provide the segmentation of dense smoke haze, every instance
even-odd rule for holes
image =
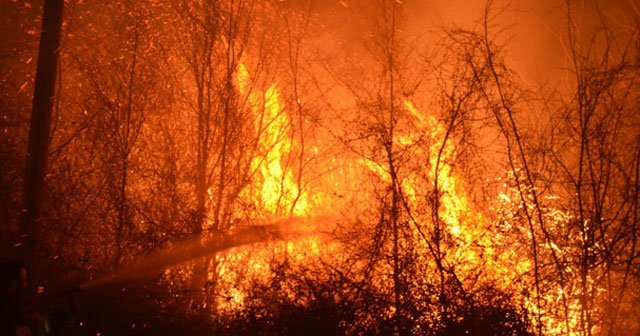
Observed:
[[[0,335],[524,335],[639,335],[640,327],[640,5],[632,0],[529,1],[453,0],[0,0]]]

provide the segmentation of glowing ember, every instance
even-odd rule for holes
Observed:
[[[640,13],[634,5],[565,2],[560,7],[542,2],[529,11],[482,1],[448,2],[341,0],[230,1],[226,0],[155,1],[78,1],[44,0],[44,5],[18,0],[0,3],[0,133],[0,242],[3,309],[16,318],[0,328],[24,335],[30,324],[44,330],[60,321],[70,321],[71,334],[121,334],[134,331],[180,335],[200,328],[205,334],[450,335],[636,335],[640,330],[640,116],[638,112],[640,72]],[[38,307],[21,302],[24,286]],[[78,301],[89,301],[87,312],[80,312]],[[16,255],[26,263],[3,260]]]

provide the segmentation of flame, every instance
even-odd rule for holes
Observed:
[[[446,244],[447,253],[442,261],[447,267],[452,266],[463,285],[471,287],[483,282],[509,293],[514,293],[515,299],[532,314],[529,318],[535,323],[535,314],[541,313],[544,333],[552,335],[569,334],[579,329],[581,307],[576,295],[568,292],[568,288],[576,287],[577,283],[564,285],[551,284],[550,289],[542,293],[540,307],[531,291],[533,280],[533,264],[527,243],[531,238],[529,233],[521,230],[514,215],[521,206],[518,191],[505,183],[492,202],[499,207],[487,210],[501,214],[500,224],[490,219],[470,201],[467,183],[457,175],[453,165],[456,159],[455,141],[444,125],[435,117],[421,111],[411,101],[404,101],[404,111],[411,122],[396,131],[393,141],[395,146],[407,153],[406,167],[398,177],[400,193],[411,212],[412,234],[420,252],[418,260],[424,267],[434,269],[434,261],[430,259],[427,245],[417,228],[428,228],[434,225],[434,216],[445,233],[442,244]],[[270,84],[266,89],[259,89],[245,65],[241,63],[236,70],[235,84],[240,95],[245,99],[253,117],[257,148],[250,164],[253,173],[249,186],[239,194],[242,202],[254,205],[254,209],[244,214],[250,218],[268,220],[292,217],[310,218],[318,213],[318,209],[331,206],[329,192],[342,188],[359,172],[356,167],[363,167],[385,184],[392,183],[386,163],[367,159],[331,158],[323,190],[315,190],[312,196],[297,183],[291,159],[293,151],[298,144],[292,135],[290,118],[282,101],[277,83]],[[344,247],[318,233],[285,241],[274,241],[232,248],[216,255],[209,263],[208,281],[215,283],[216,295],[210,298],[218,312],[232,312],[243,308],[251,284],[266,284],[274,277],[272,266],[285,261],[302,265],[309,264],[317,260],[337,259]],[[557,308],[562,297],[569,297],[567,321],[553,319],[559,313],[545,314]],[[572,219],[568,212],[550,208],[547,215],[560,226]],[[390,283],[390,270],[385,269],[372,282],[382,291],[387,291]],[[552,242],[547,248],[560,253],[564,248]],[[294,289],[282,288],[292,299],[297,297]],[[317,156],[319,152],[318,145],[311,147],[313,156]],[[558,196],[547,196],[549,201],[556,201]],[[389,316],[393,315],[395,307],[389,306]],[[433,204],[434,196],[439,200]]]
[[[313,215],[312,205],[321,202],[323,195],[315,195],[313,204],[307,193],[301,190],[294,178],[294,173],[287,161],[295,144],[291,134],[290,121],[280,97],[277,83],[271,84],[264,92],[257,88],[245,65],[241,62],[236,71],[236,84],[238,91],[246,100],[254,118],[254,129],[257,136],[257,154],[251,161],[251,170],[256,173],[248,188],[241,193],[240,197],[245,202],[255,205],[255,211],[248,214],[250,218],[267,220],[290,217],[309,218]],[[339,248],[337,244],[324,241],[316,226],[308,228],[308,234],[285,241],[276,241],[234,248],[216,255],[210,266],[208,276],[209,281],[216,281],[217,290],[221,293],[213,298],[217,309],[230,312],[242,308],[246,297],[249,284],[264,283],[273,276],[272,267],[276,263],[285,261],[303,263],[320,258],[321,246],[324,251],[334,251]],[[295,293],[290,290],[289,294],[293,297]],[[313,154],[317,155],[317,147]]]
[[[514,242],[513,237],[522,236],[508,219],[520,205],[517,190],[508,187],[497,194],[497,203],[508,209],[500,230],[475,207],[469,199],[466,182],[457,177],[451,164],[455,159],[455,148],[452,140],[446,141],[447,130],[435,117],[421,112],[412,102],[406,101],[403,106],[414,121],[412,129],[398,132],[393,143],[416,160],[407,164],[413,168],[398,178],[402,193],[408,204],[417,226],[427,227],[433,220],[433,213],[421,209],[429,209],[429,193],[424,191],[433,190],[436,180],[439,197],[437,215],[450,238],[447,242],[448,253],[443,261],[446,265],[455,265],[455,269],[463,284],[471,285],[481,281],[491,284],[508,293],[515,293],[515,298],[532,313],[531,320],[535,324],[533,315],[539,312],[544,316],[542,321],[545,334],[555,335],[573,334],[567,330],[578,330],[580,305],[575,296],[569,302],[567,322],[554,319],[558,314],[544,314],[558,307],[564,290],[559,284],[553,285],[552,290],[544,293],[539,308],[530,292],[533,281],[533,265],[526,242]],[[391,183],[391,177],[384,163],[370,160],[359,160],[361,164],[366,167],[384,183]],[[548,216],[560,225],[571,217],[565,212],[550,208]],[[549,247],[559,253],[562,249],[552,242]],[[414,232],[415,240],[423,239]],[[428,251],[423,247],[422,255],[427,255]],[[556,196],[549,197],[555,201]],[[483,270],[480,275],[477,270]],[[427,264],[431,261],[423,260]]]
[[[394,138],[394,144],[409,152],[414,160],[407,164],[412,167],[403,175],[398,177],[402,192],[411,210],[417,225],[425,226],[433,220],[432,213],[422,210],[430,207],[429,200],[429,191],[434,190],[434,184],[437,179],[439,196],[438,205],[438,217],[444,228],[452,238],[456,246],[455,253],[449,256],[449,263],[471,262],[475,264],[479,263],[480,253],[487,253],[492,254],[491,249],[476,250],[472,245],[490,245],[490,239],[486,233],[488,224],[479,212],[475,211],[468,200],[465,182],[454,175],[451,163],[454,159],[455,149],[452,141],[445,141],[446,129],[437,119],[418,110],[412,102],[405,100],[404,105],[405,109],[414,122],[411,130],[397,133]],[[390,182],[391,178],[383,163],[374,162],[370,160],[359,161],[378,176],[384,182]],[[421,239],[416,233],[416,239]],[[427,167],[427,174],[423,173]]]
[[[255,130],[259,137],[258,143],[261,155],[254,157],[251,162],[252,171],[259,171],[260,175],[258,181],[253,181],[252,186],[257,192],[259,199],[249,196],[258,204],[257,208],[263,209],[267,214],[277,216],[283,214],[283,210],[290,210],[291,214],[297,216],[308,215],[310,206],[307,200],[307,195],[299,190],[299,186],[295,183],[292,170],[284,162],[290,153],[292,146],[292,140],[290,136],[290,122],[281,102],[277,84],[273,84],[263,92],[256,90],[251,90],[251,78],[245,65],[240,63],[236,72],[236,81],[239,92],[244,95],[248,95],[248,101],[255,120]]]

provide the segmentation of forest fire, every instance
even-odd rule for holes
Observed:
[[[640,333],[640,116],[640,10],[632,1],[540,3],[486,1],[334,0],[188,0],[180,1],[16,0],[0,4],[0,80],[1,256],[0,334],[33,335],[209,334],[240,335],[633,335]]]

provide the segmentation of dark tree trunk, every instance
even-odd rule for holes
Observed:
[[[42,206],[44,181],[46,170],[52,109],[59,54],[59,49],[63,14],[64,0],[45,0],[35,81],[33,102],[26,159],[26,165],[23,200],[22,227],[26,239],[24,252],[28,254],[34,252],[37,237],[39,233],[40,223],[40,211]]]

